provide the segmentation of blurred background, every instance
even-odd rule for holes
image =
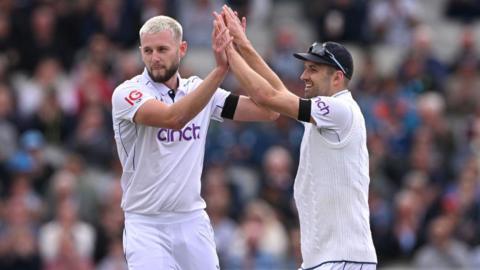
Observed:
[[[480,269],[480,90],[479,55],[480,45],[480,0],[224,0],[0,0],[0,269],[83,269],[116,270],[126,269],[122,244],[123,213],[120,208],[121,192],[119,181],[121,170],[114,144],[111,117],[111,94],[116,85],[142,72],[143,66],[138,49],[138,29],[149,17],[161,14],[171,15],[182,23],[189,51],[180,69],[183,77],[208,74],[214,64],[210,49],[211,13],[227,3],[247,17],[248,34],[254,45],[291,90],[301,96],[304,86],[299,78],[303,64],[292,56],[293,52],[306,51],[313,41],[333,40],[345,43],[354,55],[355,70],[350,89],[363,110],[367,124],[371,179],[370,192],[371,228],[379,260],[379,269]],[[202,190],[214,228],[222,269],[297,269],[300,263],[298,222],[292,194],[303,127],[295,121],[283,117],[272,123],[212,122],[207,141]],[[237,94],[244,93],[234,78],[228,77],[221,86]]]

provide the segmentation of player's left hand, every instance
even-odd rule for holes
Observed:
[[[238,45],[243,45],[248,43],[249,41],[246,35],[246,17],[242,17],[241,21],[238,16],[237,12],[233,11],[231,8],[226,5],[224,5],[222,10],[222,14],[226,25],[230,33],[233,38],[233,42]]]
[[[222,18],[218,13],[214,12],[213,15],[215,18],[213,22],[212,39],[212,47],[215,57],[216,63],[218,67],[224,67],[228,70],[228,61],[225,49],[232,44],[233,37],[229,35],[229,31],[225,25]]]

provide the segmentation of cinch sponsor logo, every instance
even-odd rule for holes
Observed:
[[[318,98],[315,102],[317,106],[320,110],[321,111],[323,116],[327,115],[330,112],[329,107],[325,102],[320,99],[322,98]]]
[[[195,140],[200,138],[200,126],[195,125],[195,123],[193,123],[189,126],[188,126],[181,130],[175,130],[162,128],[158,130],[157,136],[158,140],[164,142],[185,141]]]

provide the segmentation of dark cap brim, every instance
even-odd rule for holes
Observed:
[[[336,67],[335,63],[331,63],[331,62],[319,56],[313,54],[307,53],[295,53],[292,55],[298,59],[305,61],[309,61],[320,64],[324,64]]]

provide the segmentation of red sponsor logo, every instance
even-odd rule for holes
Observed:
[[[123,98],[131,105],[134,105],[134,102],[138,102],[143,95],[140,91],[136,90],[134,90],[129,93],[128,97]]]

